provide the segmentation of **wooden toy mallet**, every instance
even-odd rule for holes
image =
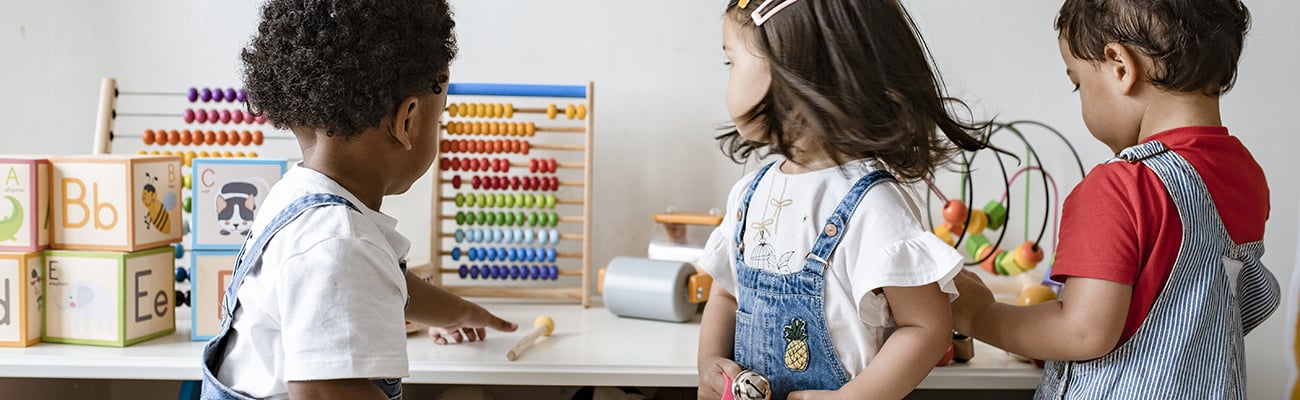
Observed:
[[[551,317],[546,315],[541,315],[534,322],[534,328],[507,352],[506,357],[509,361],[515,361],[526,350],[533,346],[539,337],[544,336],[550,336],[554,330],[555,324]]]

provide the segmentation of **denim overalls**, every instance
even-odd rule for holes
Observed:
[[[1246,397],[1246,378],[1243,337],[1267,318],[1279,306],[1280,289],[1276,280],[1259,261],[1264,251],[1262,241],[1239,245],[1232,241],[1200,176],[1189,162],[1156,140],[1124,149],[1113,162],[1142,162],[1154,172],[1164,184],[1178,211],[1182,224],[1182,241],[1171,275],[1139,329],[1129,341],[1100,359],[1084,362],[1047,362],[1035,399],[1241,399]],[[1239,278],[1231,282],[1230,270],[1240,270]]]
[[[345,206],[354,211],[361,212],[351,202],[339,196],[331,194],[312,194],[301,197],[293,202],[277,215],[267,226],[261,235],[256,235],[256,240],[251,242],[246,240],[239,253],[233,273],[233,279],[227,289],[222,307],[224,315],[220,332],[208,342],[203,351],[203,375],[201,399],[210,400],[250,399],[248,397],[234,391],[216,379],[228,342],[225,337],[230,330],[234,314],[239,305],[238,292],[245,278],[250,271],[261,266],[261,257],[271,239],[283,228],[307,210],[317,207],[328,206]],[[372,381],[391,399],[401,399],[402,395],[401,379],[384,379]]]
[[[865,194],[877,183],[894,180],[890,174],[881,170],[873,171],[856,182],[826,222],[811,251],[805,258],[802,270],[784,275],[753,268],[745,264],[744,243],[745,221],[750,200],[763,176],[776,162],[760,170],[745,194],[736,215],[735,257],[737,280],[737,305],[734,350],[736,363],[766,376],[769,381],[773,399],[784,399],[793,390],[835,390],[847,383],[851,377],[840,361],[832,343],[826,320],[824,304],[825,283],[824,274],[829,259],[844,233],[850,218]]]

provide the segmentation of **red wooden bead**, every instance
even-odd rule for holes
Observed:
[[[560,185],[558,177],[552,176],[551,179],[551,188],[550,190],[554,191],[558,191]]]
[[[510,186],[511,190],[518,190],[520,186],[520,178],[517,176],[510,178]]]
[[[262,145],[264,141],[264,133],[260,130],[254,130],[252,136],[252,141],[253,145]]]
[[[480,164],[478,159],[469,159],[468,162],[468,170],[473,171],[478,171],[480,168]]]
[[[508,159],[504,158],[499,158],[498,161],[500,165],[500,172],[504,173],[508,172],[510,167],[510,163]]]
[[[219,131],[215,133],[215,139],[217,144],[222,145],[226,145],[229,137],[226,131]]]
[[[214,131],[204,131],[204,144],[210,145],[215,144],[216,140],[216,135]]]
[[[479,160],[480,170],[484,171],[488,171],[490,169],[491,165],[491,160],[487,158],[482,158]]]
[[[521,144],[521,150],[519,153],[523,155],[528,155],[530,150],[530,142],[526,141],[522,141]]]
[[[219,113],[219,119],[223,124],[228,123],[231,121],[231,115],[229,110],[220,110]]]
[[[558,164],[555,158],[550,158],[547,162],[547,166],[548,172],[553,173],[557,172],[557,166]]]
[[[203,110],[195,110],[194,121],[201,123],[206,123],[208,120],[208,114]]]
[[[183,145],[190,145],[193,139],[192,132],[188,130],[184,130],[180,132],[180,143]]]
[[[483,185],[483,181],[480,176],[474,176],[472,180],[472,188],[477,189],[478,189]]]
[[[240,141],[240,136],[238,131],[233,131],[233,130],[228,132],[228,141],[231,145],[235,145],[239,143]]]
[[[179,134],[178,130],[170,130],[167,134],[167,144],[176,145],[180,143]]]
[[[215,123],[219,122],[220,118],[220,114],[217,110],[213,109],[211,110],[207,110],[207,120],[211,123]]]
[[[942,213],[945,221],[949,223],[953,226],[960,226],[964,225],[968,211],[967,206],[960,200],[953,199],[947,202],[943,208]]]
[[[528,177],[524,177],[521,181],[521,185],[523,189],[529,191],[534,190],[535,186],[534,183],[536,182]]]
[[[453,188],[458,189],[461,187],[462,180],[460,175],[454,175],[452,179],[452,184]]]
[[[450,159],[446,158],[441,158],[439,161],[439,169],[442,171],[446,171],[450,170],[451,163]]]
[[[142,139],[143,143],[147,145],[151,145],[155,143],[155,131],[147,129],[142,133]]]
[[[530,173],[534,173],[538,172],[539,166],[539,160],[537,159],[530,159],[529,162],[529,171]]]

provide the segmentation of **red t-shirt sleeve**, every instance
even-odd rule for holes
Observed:
[[[1081,277],[1105,280],[1130,285],[1134,285],[1140,272],[1141,258],[1137,228],[1137,213],[1132,202],[1125,195],[1136,181],[1118,164],[1104,164],[1097,167],[1073,190],[1064,203],[1056,257],[1052,267],[1052,279],[1062,283],[1069,277]]]

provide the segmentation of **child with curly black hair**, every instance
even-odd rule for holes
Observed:
[[[263,7],[258,32],[242,54],[250,108],[296,136],[304,159],[270,191],[238,258],[222,307],[222,329],[203,351],[203,399],[286,398],[337,399],[400,399],[400,378],[408,375],[404,320],[428,323],[436,344],[482,340],[486,327],[510,332],[517,327],[475,305],[406,273],[404,263],[411,243],[395,230],[396,220],[378,211],[384,196],[403,193],[428,170],[437,153],[439,120],[445,106],[449,64],[457,51],[451,12],[446,0],[375,1],[271,0]]]
[[[747,368],[767,378],[772,399],[862,398],[900,399],[914,389],[941,358],[952,340],[950,301],[957,295],[952,280],[963,264],[961,254],[922,227],[916,205],[902,184],[926,178],[958,148],[982,149],[981,127],[963,121],[951,111],[965,108],[959,100],[947,97],[922,40],[904,7],[896,0],[730,0],[723,22],[723,44],[730,66],[726,103],[736,129],[720,137],[723,150],[736,161],[756,152],[780,153],[784,158],[742,178],[730,191],[725,221],[710,238],[699,265],[716,279],[701,325],[698,362],[701,399],[715,399],[732,392],[725,382]]]

